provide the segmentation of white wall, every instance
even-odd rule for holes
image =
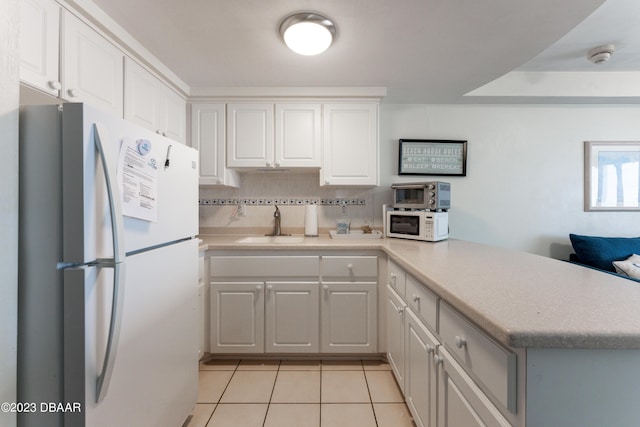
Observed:
[[[452,183],[452,208],[450,212],[451,237],[492,244],[564,259],[570,253],[569,233],[611,236],[640,236],[640,212],[583,212],[583,181],[584,141],[631,140],[640,141],[640,106],[572,106],[568,105],[522,106],[471,106],[393,105],[381,104],[381,186],[388,187],[392,182],[438,179]],[[400,138],[468,139],[467,177],[397,176],[398,142]]]
[[[0,158],[2,162],[0,169],[0,379],[0,402],[16,402],[16,397],[17,277],[18,173],[18,116],[19,94],[18,69],[18,0],[0,0]],[[16,425],[15,414],[0,412],[0,425],[9,427]]]

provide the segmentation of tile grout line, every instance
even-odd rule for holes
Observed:
[[[213,417],[214,413],[218,410],[222,397],[227,390],[228,387],[240,364],[240,360],[238,362],[233,370],[233,373],[229,379],[224,389],[216,403],[214,409],[207,420],[205,427],[208,426],[209,423]]]
[[[364,368],[364,363],[363,366],[363,374],[365,379],[365,383],[367,388],[367,390],[369,397],[369,401],[374,418],[374,421],[376,425],[376,427],[379,427],[377,418],[375,410],[373,403],[373,400],[371,395],[371,391],[369,386],[368,379],[366,374],[366,370]]]
[[[276,372],[276,377],[275,377],[271,392],[267,406],[263,421],[262,426],[263,427],[265,426],[267,417],[271,406],[271,403],[275,389],[279,374],[281,365],[283,360],[279,360],[278,362],[278,366]]]

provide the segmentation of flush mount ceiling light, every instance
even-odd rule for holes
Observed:
[[[615,46],[612,44],[601,45],[590,50],[587,55],[588,60],[595,64],[599,64],[608,61],[613,53],[615,52]]]
[[[336,28],[333,22],[329,19],[316,13],[307,12],[293,14],[285,19],[280,26],[280,33],[286,45],[293,51],[299,54],[308,56],[320,54],[326,50],[332,43],[336,35]]]

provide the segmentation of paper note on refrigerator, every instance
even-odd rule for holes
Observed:
[[[157,223],[158,215],[158,203],[157,199],[158,179],[158,169],[159,161],[155,154],[159,151],[153,149],[152,143],[145,139],[133,139],[125,138],[121,146],[118,164],[118,179],[120,190],[123,215]]]

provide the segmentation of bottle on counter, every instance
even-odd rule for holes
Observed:
[[[347,213],[346,208],[346,204],[342,204],[342,211],[340,215],[336,221],[336,234],[350,234],[350,220]]]

